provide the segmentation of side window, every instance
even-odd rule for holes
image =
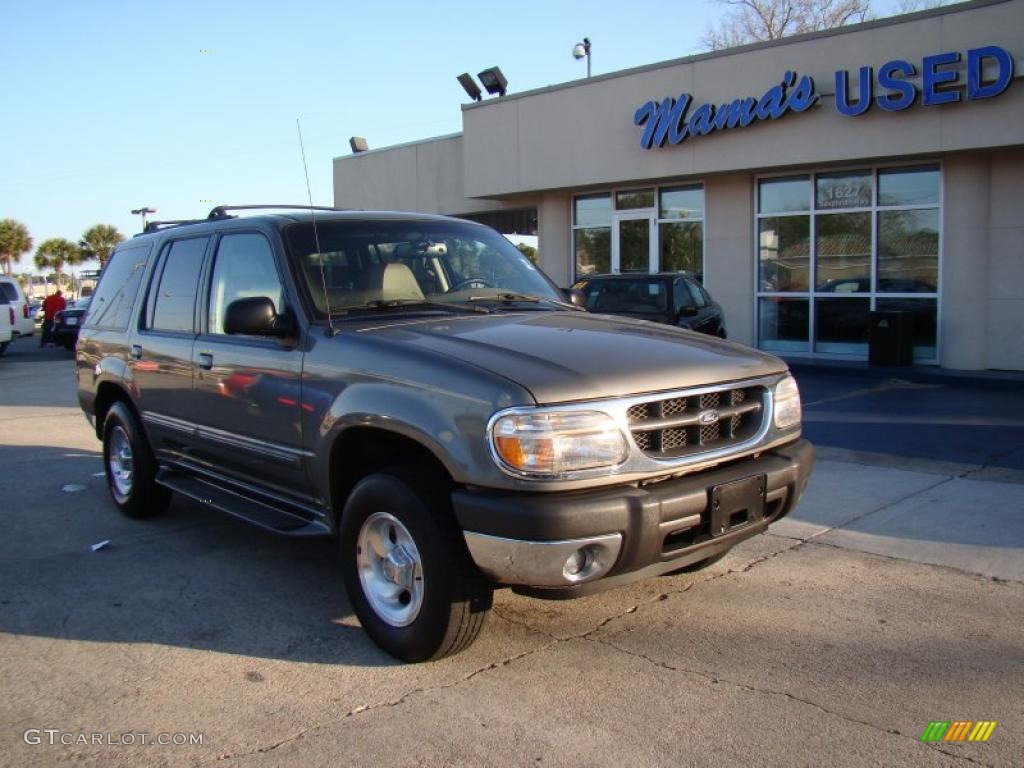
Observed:
[[[90,327],[125,330],[130,320],[151,247],[126,248],[116,251],[105,265],[97,288],[94,294],[87,317],[87,323]]]
[[[254,297],[266,297],[271,299],[278,313],[283,312],[282,300],[283,292],[272,249],[266,238],[259,233],[230,234],[221,238],[215,259],[211,285],[209,311],[209,333],[223,334],[225,316],[228,305],[238,299]]]
[[[150,290],[149,307],[150,316],[149,329],[156,330],[194,333],[194,314],[199,275],[209,237],[173,241],[165,251],[162,266]]]
[[[702,308],[706,307],[709,303],[705,300],[705,296],[698,285],[696,283],[689,280],[684,280],[690,292],[697,307]]]
[[[695,306],[693,298],[689,291],[686,281],[682,279],[675,280],[674,295],[674,308],[677,313],[685,307],[691,307]]]

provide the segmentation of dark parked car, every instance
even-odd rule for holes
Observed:
[[[70,350],[74,349],[81,327],[90,304],[91,298],[85,298],[70,303],[67,308],[55,314],[51,340],[56,344],[61,344]]]
[[[77,345],[78,400],[102,441],[107,483],[113,502],[126,515],[143,518],[163,512],[173,491],[282,534],[335,536],[350,602],[364,629],[380,646],[401,659],[419,661],[461,651],[478,637],[498,584],[541,598],[569,598],[665,573],[703,568],[792,510],[806,487],[814,451],[802,437],[798,386],[781,360],[749,348],[664,325],[590,314],[566,302],[557,287],[503,236],[483,225],[447,217],[362,211],[272,214],[237,218],[220,207],[203,221],[149,227],[149,232],[118,245],[102,274]]]
[[[586,295],[586,310],[597,313],[627,316],[671,325],[723,338],[727,336],[723,310],[695,277],[684,273],[659,273],[655,274],[625,274],[589,276],[576,282],[573,287]]]

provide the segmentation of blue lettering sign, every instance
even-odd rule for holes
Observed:
[[[922,83],[923,105],[934,105],[957,102],[961,100],[959,92],[954,90],[938,90],[936,86],[946,83],[955,83],[959,77],[955,71],[941,71],[937,68],[945,65],[958,63],[961,58],[960,52],[949,52],[926,57],[923,60]]]
[[[813,79],[807,76],[801,77],[798,82],[795,72],[786,72],[780,83],[767,90],[760,99],[746,98],[717,106],[708,102],[699,106],[687,120],[687,114],[692,97],[684,92],[678,99],[666,98],[662,102],[648,101],[636,110],[633,123],[644,128],[640,142],[642,148],[664,147],[666,140],[673,145],[681,144],[688,136],[704,136],[719,130],[748,126],[758,120],[771,120],[780,118],[789,112],[803,112],[817,103],[819,96],[815,91]]]
[[[967,50],[966,83],[962,83],[959,72],[949,67],[962,61],[962,53],[955,51],[926,56],[921,61],[921,87],[911,81],[919,72],[913,63],[896,58],[879,67],[876,76],[871,66],[860,67],[857,73],[857,99],[852,99],[849,70],[839,70],[834,73],[836,111],[845,116],[858,116],[867,113],[873,104],[888,112],[905,110],[914,104],[920,92],[922,105],[930,106],[996,97],[1008,88],[1014,77],[1014,59],[1003,47],[991,45]],[[776,120],[791,112],[798,113],[808,110],[819,101],[813,78],[787,71],[779,82],[764,92],[759,98],[747,97],[720,104],[706,103],[700,105],[690,115],[691,95],[683,92],[677,99],[666,98],[660,102],[650,100],[634,111],[634,125],[643,128],[640,142],[643,149],[680,144],[689,137],[705,136],[718,131],[747,127],[759,121]],[[986,65],[990,70],[990,81],[983,80]],[[963,98],[958,85],[964,88]]]
[[[1014,63],[1013,59],[1006,50],[996,46],[986,46],[981,48],[974,49],[967,51],[967,99],[971,100],[994,97],[1000,95],[1009,86],[1014,74]],[[983,61],[987,58],[994,59],[999,69],[996,79],[993,83],[985,85],[981,82]]]

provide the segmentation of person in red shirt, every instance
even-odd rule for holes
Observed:
[[[42,347],[47,343],[51,343],[52,334],[55,315],[66,308],[66,302],[59,288],[55,293],[47,297],[43,302],[44,321],[40,341],[40,347]]]

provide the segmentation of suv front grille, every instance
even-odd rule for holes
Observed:
[[[757,385],[638,403],[629,407],[627,414],[633,439],[639,449],[649,457],[661,459],[671,459],[727,448],[745,443],[756,436],[764,422],[767,388]]]

